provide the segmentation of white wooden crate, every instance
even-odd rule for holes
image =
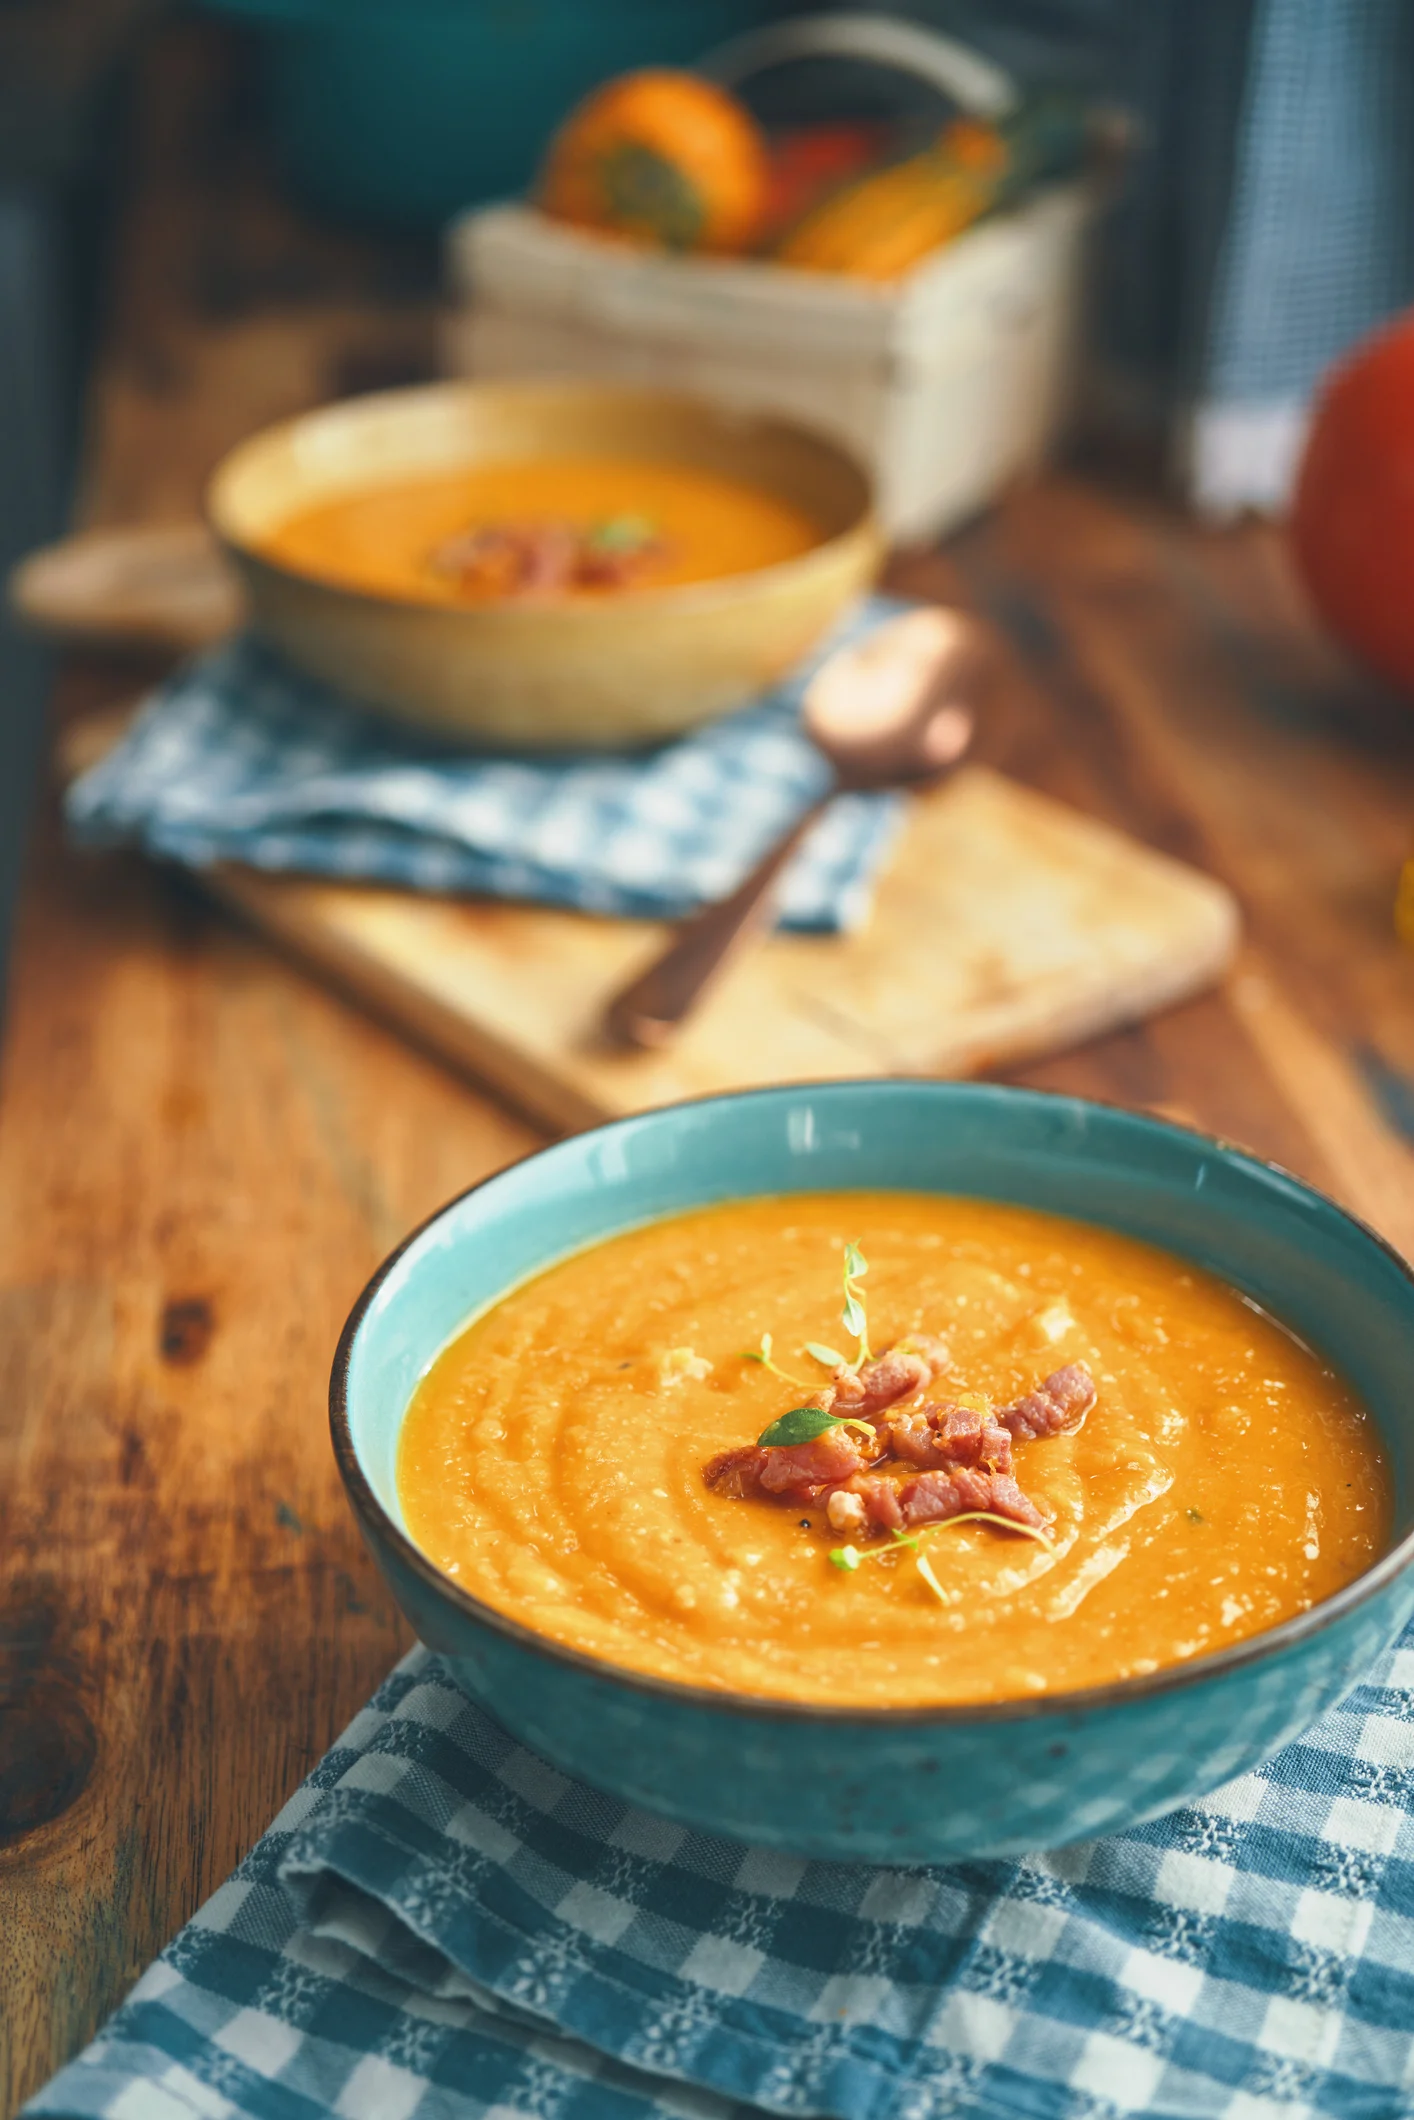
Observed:
[[[1063,430],[1072,403],[1080,336],[1090,193],[1082,183],[1049,187],[1021,207],[971,229],[895,283],[883,285],[756,260],[664,256],[633,249],[553,221],[529,206],[503,205],[466,214],[448,232],[448,272],[453,304],[445,334],[445,363],[452,373],[481,377],[606,376],[683,388],[750,410],[782,412],[845,440],[874,471],[882,520],[895,542],[934,538],[979,510],[1010,480],[1040,464]]]

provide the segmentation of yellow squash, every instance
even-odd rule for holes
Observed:
[[[992,127],[962,119],[949,126],[934,147],[849,184],[816,207],[781,243],[776,253],[782,262],[806,269],[839,272],[877,280],[893,278],[960,233],[994,204],[1012,163],[1007,141]]]

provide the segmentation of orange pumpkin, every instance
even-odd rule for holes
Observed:
[[[645,244],[677,250],[740,251],[749,245],[762,217],[768,193],[769,165],[766,143],[750,113],[722,88],[693,74],[666,69],[646,69],[619,77],[594,92],[571,113],[551,144],[538,194],[544,210],[559,218]]]
[[[1290,529],[1298,565],[1315,604],[1331,631],[1369,666],[1414,697],[1414,311],[1366,341],[1330,374],[1318,401],[1297,482]]]

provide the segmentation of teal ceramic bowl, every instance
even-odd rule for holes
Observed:
[[[1401,1631],[1414,1607],[1414,1277],[1377,1236],[1292,1176],[1196,1133],[1078,1100],[981,1084],[849,1082],[757,1092],[666,1108],[564,1141],[493,1177],[437,1214],[382,1266],[350,1317],[335,1360],[330,1401],[337,1459],[359,1522],[404,1613],[465,1689],[521,1741],[571,1775],[691,1826],[812,1856],[907,1865],[1018,1852],[1113,1832],[1193,1799],[1260,1761],[1309,1725]],[[419,1552],[403,1530],[393,1471],[402,1412],[429,1361],[472,1314],[556,1259],[636,1224],[727,1198],[851,1188],[893,1188],[1012,1201],[1101,1224],[1173,1250],[1222,1276],[1285,1321],[1341,1368],[1378,1419],[1397,1480],[1395,1545],[1375,1566],[1325,1603],[1231,1649],[1104,1688],[990,1706],[889,1711],[799,1706],[646,1678],[550,1643],[468,1595]]]

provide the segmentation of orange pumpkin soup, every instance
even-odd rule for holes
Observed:
[[[495,462],[455,471],[391,480],[301,510],[265,536],[263,555],[287,569],[378,596],[443,604],[480,603],[527,597],[592,596],[631,588],[670,587],[760,568],[798,556],[820,542],[822,530],[807,514],[760,488],[705,470],[647,460],[567,457]]]
[[[1389,1543],[1392,1489],[1376,1426],[1340,1378],[1286,1330],[1233,1290],[1177,1258],[1114,1233],[1014,1206],[908,1194],[853,1193],[738,1202],[662,1222],[607,1241],[524,1284],[466,1327],[431,1364],[409,1406],[400,1440],[399,1489],[408,1532],[468,1592],[552,1639],[646,1674],[790,1700],[871,1706],[987,1701],[1062,1691],[1154,1671],[1253,1635],[1323,1599],[1365,1569]]]

